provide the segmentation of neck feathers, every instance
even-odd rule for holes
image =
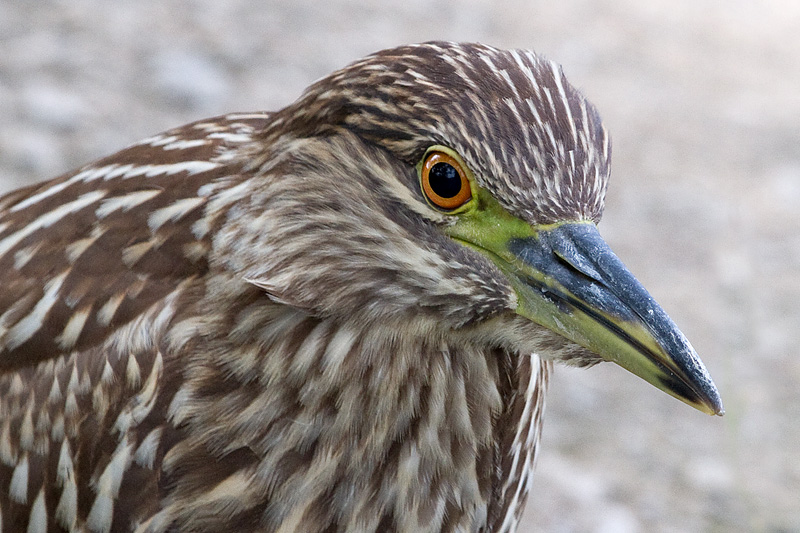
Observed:
[[[532,356],[520,356],[445,339],[431,341],[411,334],[401,336],[379,327],[357,331],[332,319],[319,320],[285,306],[263,304],[263,295],[247,304],[245,299],[238,324],[220,325],[230,333],[191,349],[203,353],[182,390],[172,415],[187,438],[175,447],[165,471],[178,488],[166,512],[170,523],[197,530],[256,522],[269,531],[283,531],[287,524],[302,531],[322,531],[332,526],[347,530],[448,531],[480,529],[513,531],[525,500],[537,444],[549,365]],[[219,479],[215,489],[207,490],[209,478]]]

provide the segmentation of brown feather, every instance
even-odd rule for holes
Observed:
[[[506,52],[479,45],[429,44],[378,53],[313,85],[299,101],[276,114],[228,115],[168,131],[60,178],[0,197],[0,514],[5,529],[117,531],[514,531],[524,504],[537,447],[550,363],[519,349],[510,338],[553,359],[574,357],[576,346],[514,314],[515,296],[505,277],[489,260],[443,235],[446,217],[428,207],[419,191],[414,164],[430,144],[445,144],[460,152],[480,181],[509,211],[531,222],[600,217],[608,167],[608,139],[592,107],[567,84],[558,68],[528,52]]]

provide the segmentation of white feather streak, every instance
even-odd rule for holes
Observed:
[[[23,318],[14,326],[8,330],[5,339],[5,345],[7,350],[12,350],[24,343],[40,330],[48,313],[58,299],[61,287],[69,271],[65,271],[60,275],[50,280],[45,286],[45,293],[30,313]]]
[[[76,212],[98,201],[106,195],[108,191],[100,190],[96,190],[82,195],[74,201],[66,203],[40,216],[21,229],[0,241],[0,257],[4,255],[13,247],[27,237],[39,230],[49,227],[58,222],[66,216]]]
[[[146,190],[142,191],[137,191],[119,196],[108,198],[101,203],[95,213],[98,218],[101,219],[116,211],[121,210],[125,212],[151,199],[160,194],[161,190]]]
[[[178,200],[171,204],[163,208],[153,211],[148,218],[148,225],[150,230],[154,232],[166,223],[170,221],[176,222],[198,207],[205,203],[207,199],[200,197],[192,197]]]

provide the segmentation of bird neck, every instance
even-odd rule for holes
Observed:
[[[173,421],[187,437],[171,458],[169,474],[186,497],[176,522],[188,527],[213,524],[215,517],[258,512],[264,521],[297,520],[301,530],[318,530],[348,517],[362,530],[438,531],[452,526],[467,530],[489,524],[512,526],[525,495],[529,469],[535,453],[548,366],[533,356],[520,357],[499,348],[489,348],[443,336],[436,338],[374,324],[360,327],[335,318],[321,319],[270,301],[262,294],[240,298],[237,324],[219,324],[216,333],[189,342],[194,361],[183,369],[187,376],[178,406],[173,406]],[[209,476],[220,477],[227,490],[193,493],[193,488],[207,485]],[[231,489],[236,493],[235,505],[231,503]]]

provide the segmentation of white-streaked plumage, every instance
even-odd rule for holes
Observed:
[[[0,197],[0,433],[0,531],[266,531],[470,531],[514,532],[527,496],[539,439],[550,360],[595,363],[597,356],[517,313],[520,295],[494,261],[446,235],[455,218],[430,206],[420,191],[416,165],[429,147],[442,144],[457,153],[500,208],[530,226],[600,219],[608,175],[610,141],[591,105],[569,85],[558,66],[525,51],[504,51],[480,45],[429,43],[381,52],[357,62],[310,87],[298,101],[277,113],[232,114],[187,125],[149,138],[107,158],[56,179]]]

